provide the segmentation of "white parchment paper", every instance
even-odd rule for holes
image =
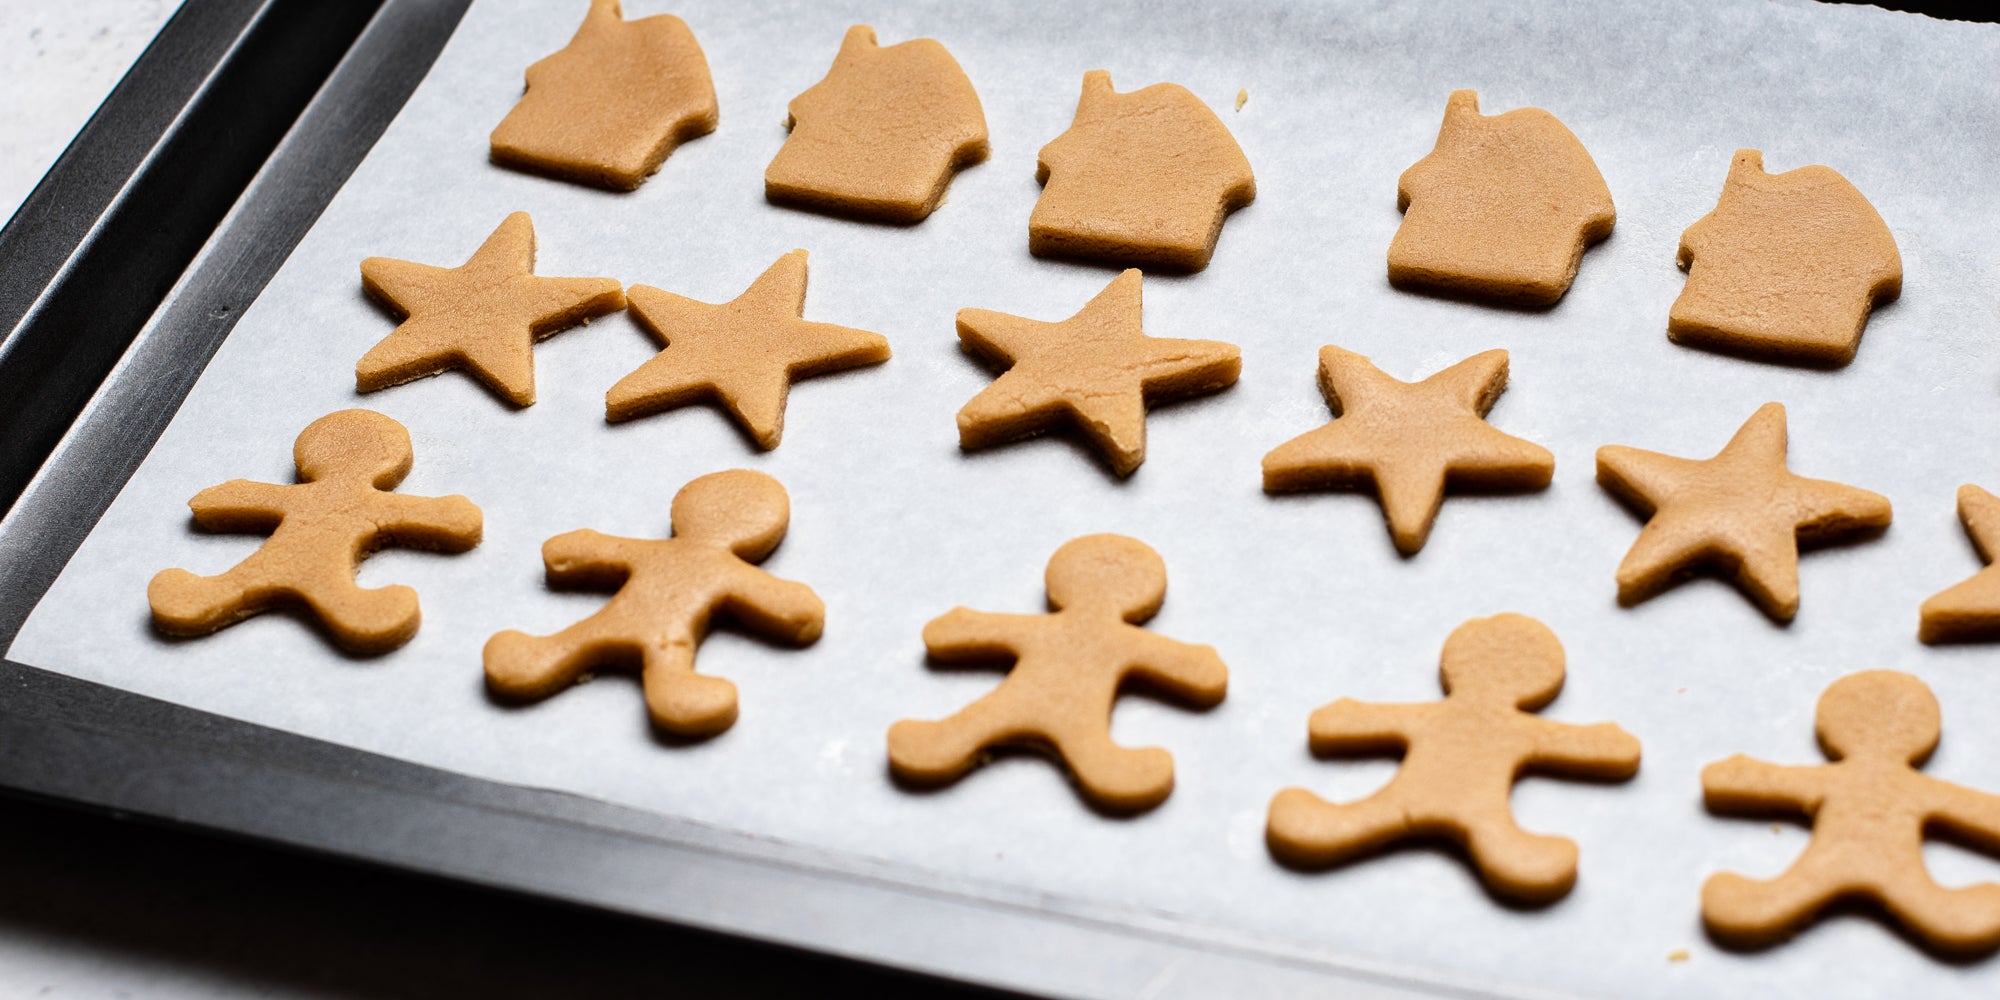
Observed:
[[[721,130],[685,146],[637,193],[611,194],[489,166],[485,137],[520,94],[522,68],[567,40],[583,4],[479,0],[413,99],[219,352],[159,444],[37,610],[9,654],[21,661],[246,720],[501,781],[558,788],[862,858],[1178,918],[1240,937],[1501,989],[1640,995],[1980,995],[2000,990],[2000,963],[1938,963],[1869,919],[1839,918],[1763,955],[1718,951],[1699,931],[1697,890],[1711,871],[1774,874],[1806,843],[1801,828],[1708,816],[1700,806],[1699,767],[1731,753],[1813,763],[1812,704],[1829,681],[1860,668],[1902,668],[1928,680],[1943,701],[1945,736],[1930,773],[2000,790],[2000,650],[1922,647],[1914,638],[1918,603],[1979,567],[1952,511],[1960,482],[2000,487],[2000,289],[1995,242],[2000,29],[1862,9],[1785,3],[1141,4],[627,2],[629,16],[677,11],[705,45],[721,103]],[[1153,413],[1147,463],[1123,483],[1060,437],[962,455],[952,416],[991,376],[957,349],[952,317],[963,306],[1062,319],[1109,281],[1112,270],[1039,261],[1025,253],[1037,148],[1068,126],[1084,71],[1104,67],[1122,90],[1172,79],[1216,107],[1256,168],[1258,200],[1230,219],[1206,273],[1145,282],[1147,331],[1241,344],[1245,371],[1234,389]],[[1454,625],[1506,609],[1542,618],[1567,644],[1571,676],[1551,718],[1619,721],[1644,741],[1643,773],[1622,786],[1528,780],[1514,796],[1524,826],[1574,837],[1583,852],[1577,891],[1542,911],[1499,907],[1451,856],[1417,850],[1318,875],[1278,868],[1261,841],[1267,800],[1288,783],[1351,799],[1383,781],[1391,764],[1314,761],[1305,748],[1306,715],[1335,696],[1405,702],[1437,698],[1436,654]],[[461,374],[357,396],[352,365],[393,323],[361,294],[357,263],[370,254],[455,266],[512,210],[534,213],[543,275],[608,276],[721,302],[794,246],[812,251],[807,317],[880,331],[893,343],[890,363],[797,385],[780,449],[761,454],[709,407],[606,426],[603,391],[655,349],[623,314],[556,336],[536,348],[540,403],[510,411]],[[1096,530],[1133,534],[1160,550],[1172,577],[1158,632],[1218,647],[1233,671],[1228,701],[1206,714],[1126,698],[1113,726],[1121,742],[1171,748],[1179,785],[1159,811],[1122,821],[1091,813],[1045,761],[1010,757],[932,795],[902,792],[885,777],[884,731],[895,718],[942,716],[990,689],[996,674],[926,668],[920,626],[957,603],[994,611],[1039,611],[1044,560],[1064,540]],[[672,493],[693,476],[733,466],[768,470],[792,492],[792,531],[767,568],[815,587],[830,608],[825,638],[800,652],[720,633],[699,663],[740,685],[742,718],[725,736],[687,747],[652,740],[635,684],[607,677],[526,709],[496,706],[483,694],[479,649],[497,629],[557,630],[603,600],[545,589],[538,545],[574,527],[657,537]],[[404,493],[466,493],[486,511],[486,542],[461,557],[386,551],[364,565],[362,583],[415,585],[425,624],[409,646],[381,659],[346,659],[293,618],[268,614],[197,641],[164,642],[147,626],[146,580],[167,565],[219,573],[258,541],[191,530],[185,500],[230,477],[289,482],[292,437],[318,415],[359,404],[409,425],[418,456]],[[1903,298],[1872,318],[1855,364],[1833,373],[1764,365],[1675,347],[1664,336],[1679,231],[1712,208],[1736,148],[1762,148],[1771,170],[1825,162],[1851,178],[1891,225],[1907,269]],[[1541,105],[1577,132],[1612,187],[1620,218],[1560,306],[1542,313],[1491,309],[1391,291],[1383,277],[1399,172],[1430,150],[1449,90],[1477,87],[1485,112]],[[1882,539],[1807,555],[1799,620],[1776,627],[1725,582],[1698,579],[1630,611],[1615,605],[1612,573],[1639,524],[1593,484],[1593,449],[1611,442],[1705,458],[1766,400],[1790,408],[1793,470],[1886,493],[1897,519]],[[1450,499],[1420,556],[1398,558],[1371,498],[1337,493],[1268,498],[1258,488],[1261,455],[1329,416],[1314,386],[1315,351],[1331,342],[1410,379],[1494,346],[1511,351],[1514,380],[1492,421],[1556,452],[1555,484],[1536,495]],[[785,102],[822,76],[846,26],[872,22],[886,43],[937,36],[963,64],[985,104],[994,154],[955,180],[945,207],[913,229],[858,224],[767,206],[760,173],[784,139]],[[2000,876],[1978,856],[1935,846],[1932,869],[1950,885]]]

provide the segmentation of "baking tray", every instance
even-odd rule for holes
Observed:
[[[11,663],[0,779],[14,787],[358,858],[1016,988],[1079,995],[1286,994],[1333,986],[1354,995],[1868,989],[1917,977],[1938,991],[1991,989],[1991,967],[1936,964],[1868,921],[1836,920],[1777,953],[1738,957],[1705,945],[1694,919],[1693,892],[1705,870],[1775,868],[1803,838],[1701,814],[1694,770],[1727,751],[1809,761],[1809,704],[1828,679],[1864,665],[1914,668],[1945,696],[1948,737],[1933,772],[1976,782],[1979,650],[1922,651],[1895,613],[1972,569],[1949,513],[1949,488],[1993,465],[1992,447],[1959,439],[1869,460],[1880,422],[1841,419],[1860,396],[1963,422],[1993,416],[1978,335],[1992,281],[1960,226],[1932,227],[1939,170],[1913,169],[1907,129],[1951,130],[1945,165],[1992,148],[1992,114],[1965,97],[1992,39],[1927,52],[1932,25],[1786,4],[1727,10],[1691,3],[1616,12],[1623,28],[1556,5],[1446,12],[1255,5],[1223,14],[1115,4],[978,27],[938,6],[685,8],[716,68],[726,124],[625,202],[507,173],[482,173],[472,191],[530,199],[543,232],[544,273],[607,273],[720,300],[795,241],[816,253],[809,317],[883,329],[899,353],[885,368],[801,386],[784,448],[755,456],[711,413],[692,410],[620,430],[648,490],[609,530],[656,531],[671,488],[715,463],[769,467],[793,487],[797,521],[773,568],[823,588],[839,631],[805,653],[774,653],[723,635],[703,655],[714,671],[764,685],[729,738],[700,748],[650,746],[637,725],[594,730],[685,785],[686,808],[632,808],[584,780],[480,779],[490,766],[424,767]],[[987,377],[951,347],[950,308],[975,305],[1055,318],[1072,311],[1111,272],[1026,261],[1017,232],[1033,199],[1032,150],[1066,123],[1074,81],[1002,58],[1053,36],[1077,70],[1111,64],[1121,87],[1176,78],[1223,110],[1240,87],[1255,110],[1229,120],[1259,171],[1262,201],[1231,220],[1210,273],[1147,285],[1151,332],[1243,342],[1247,374],[1230,393],[1158,413],[1150,464],[1122,485],[1057,440],[961,458],[950,445],[949,407],[907,425],[927,456],[969,476],[958,496],[1002,496],[1001,531],[952,548],[877,549],[862,581],[822,572],[837,493],[810,479],[857,410],[891,412],[879,388],[968,397]],[[836,705],[827,677],[866,676],[897,715],[943,714],[992,681],[924,671],[915,626],[955,601],[993,610],[1032,610],[1046,552],[1081,528],[1130,530],[1165,550],[1174,581],[1161,632],[1219,646],[1238,673],[1230,702],[1206,716],[1140,703],[1120,708],[1119,729],[1174,747],[1183,785],[1158,815],[1118,822],[1087,812],[1040,762],[1008,759],[948,792],[887,800],[924,835],[983,850],[981,820],[1026,815],[1063,835],[1010,841],[1025,877],[972,856],[956,869],[705,818],[693,766],[722,766],[787,718],[779,678]],[[1570,645],[1572,685],[1550,714],[1573,722],[1616,717],[1647,741],[1648,769],[1631,786],[1524,785],[1516,799],[1529,826],[1575,835],[1586,852],[1578,894],[1545,912],[1493,906],[1450,857],[1414,851],[1327,875],[1284,874],[1261,855],[1260,806],[1283,783],[1357,795],[1386,768],[1314,762],[1304,753],[1303,716],[1330,698],[1429,699],[1437,645],[1459,619],[1509,608],[1543,616]],[[1661,334],[1675,232],[1711,205],[1729,149],[1762,143],[1775,167],[1827,159],[1869,192],[1897,232],[1911,276],[1902,302],[1877,316],[1855,368],[1836,375],[1771,368],[1670,348]],[[1445,91],[1469,83],[1496,109],[1550,105],[1585,138],[1620,199],[1621,226],[1557,310],[1519,314],[1390,293],[1378,281],[1397,172],[1427,149]],[[1793,407],[1796,468],[1889,492],[1900,518],[1885,542],[1810,556],[1805,615],[1789,631],[1770,627],[1722,584],[1696,583],[1628,613],[1610,603],[1609,571],[1637,526],[1588,484],[1588,439],[1702,454],[1766,397]],[[1514,351],[1516,383],[1494,420],[1558,451],[1558,483],[1547,495],[1453,501],[1424,555],[1400,562],[1363,497],[1261,498],[1255,457],[1325,415],[1311,387],[1311,351],[1327,340],[1365,351],[1406,377],[1493,345]],[[758,43],[820,53],[848,22],[866,19],[890,40],[931,33],[951,45],[980,87],[995,131],[995,159],[955,181],[951,203],[919,230],[883,230],[764,208],[743,162],[767,159],[783,131],[754,118],[818,77],[825,58],[749,59]],[[315,105],[0,529],[8,639],[109,505],[228,328],[214,306],[265,285],[246,259],[276,265],[262,213],[301,202],[282,170],[341,103]],[[1713,73],[1756,94],[1729,114],[1670,112],[1643,73],[1595,100],[1563,82],[1654,47],[1712,55],[1728,39],[1750,39]],[[473,465],[438,425],[492,420],[493,403],[453,376],[357,401],[405,418],[419,437],[413,492],[450,492]],[[315,314],[340,354],[383,330],[346,273],[368,252],[450,263],[490,229],[455,221],[422,246],[387,214],[367,245],[300,248],[340,262],[340,301]],[[585,225],[715,234],[713,219],[648,216],[724,173],[737,178],[715,209],[745,212],[755,250],[656,239],[653,259],[582,269]],[[848,241],[960,239],[998,263],[980,279],[911,293],[902,318]],[[249,687],[326,657],[311,634],[275,617],[171,649],[181,665],[228,651]],[[1878,108],[1840,60],[1897,59],[1936,100],[1884,135],[1829,123],[1823,104]],[[596,350],[632,353],[644,343],[622,318],[544,344],[542,414],[568,420],[594,373],[562,372]],[[880,772],[874,704],[812,784],[757,785],[816,809],[847,790],[901,796]],[[229,430],[230,473],[179,467],[178,477],[282,476],[290,417]],[[538,533],[507,525],[491,505],[486,568],[536,595]],[[549,719],[588,704],[638,719],[630,687],[602,683],[503,724],[545,754]],[[1356,89],[1382,102],[1300,154],[1277,138],[1325,122],[1320,108],[1291,96],[1326,87]],[[1173,898],[1113,877],[1202,867],[1210,856],[1167,849],[1192,827],[1233,867]],[[447,584],[418,582],[431,614],[417,644],[388,664],[428,663],[464,608]],[[1551,389],[1626,371],[1645,372],[1614,407],[1561,403]],[[886,611],[855,596],[909,568],[923,562],[922,598]],[[136,660],[60,665],[140,690],[171,680]],[[1215,920],[1220,893],[1297,918],[1295,931]],[[1108,852],[1104,880],[1051,887],[1043,872]],[[399,579],[443,581],[462,565],[382,556]],[[568,32],[526,28],[500,66],[523,65]],[[1242,551],[1247,518],[1283,523],[1288,544]],[[545,629],[590,607],[538,594]],[[345,663],[322,676],[348,693],[379,680]],[[1499,59],[1492,32],[1526,38],[1536,58]],[[1268,595],[1203,566],[1290,584]],[[1945,853],[1938,871],[1963,880],[1982,869]],[[1428,944],[1404,948],[1411,920],[1433,922]],[[1546,957],[1594,956],[1568,979]],[[1167,35],[1213,42],[1206,57],[1161,40]],[[1211,516],[1206,489],[1225,490],[1230,517]],[[1712,113],[1698,85],[1677,96]],[[212,541],[166,533],[189,553]],[[1440,51],[1398,48],[1413,33]]]

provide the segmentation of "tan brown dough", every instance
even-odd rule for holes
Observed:
[[[1404,383],[1381,372],[1366,357],[1331,345],[1320,351],[1319,383],[1336,420],[1291,440],[1268,453],[1263,460],[1263,488],[1271,493],[1324,488],[1373,488],[1379,498],[1398,552],[1410,556],[1423,548],[1449,485],[1488,490],[1525,490],[1546,488],[1552,477],[1554,458],[1546,449],[1493,428],[1484,418],[1508,383],[1508,355],[1503,349],[1483,352],[1416,383]]]
[[[1829,905],[1842,898],[1872,902],[1931,949],[1947,953],[1978,953],[2000,947],[2000,883],[1946,889],[1930,877],[1922,853],[1926,835],[1942,834],[1985,853],[2000,856],[2000,797],[1924,775],[1915,769],[1929,759],[1941,735],[1940,709],[1925,683],[1903,672],[1876,670],[1848,675],[1829,686],[1817,704],[1816,733],[1829,765],[1779,766],[1737,755],[1704,768],[1701,779],[1708,809],[1720,813],[1804,816],[1812,826],[1812,840],[1796,862],[1776,878],[1756,881],[1728,871],[1711,876],[1701,889],[1704,924],[1717,939],[1742,948],[1777,944],[1814,920]]]
[[[176,567],[154,575],[147,590],[155,627],[179,637],[207,634],[263,611],[281,607],[299,608],[317,619],[336,643],[351,653],[373,655],[399,648],[415,634],[421,621],[417,592],[401,584],[366,591],[354,583],[358,563],[369,553],[388,546],[462,552],[479,544],[482,532],[481,511],[463,496],[425,497],[389,493],[410,471],[414,453],[407,430],[394,419],[372,411],[348,408],[315,420],[298,435],[293,452],[300,482],[282,485],[236,480],[201,491],[189,503],[196,524],[209,531],[270,534],[255,553],[221,575],[202,577]]]
[[[905,224],[920,222],[938,207],[956,170],[985,160],[988,151],[986,123],[978,96],[955,59],[934,39],[915,39],[882,49],[871,26],[850,27],[827,77],[792,100],[788,108],[790,135],[766,170],[765,183],[768,201],[859,219]]]
[[[1799,541],[1828,541],[1888,526],[1891,519],[1891,503],[1879,494],[1838,483],[1795,476],[1786,467],[1787,435],[1784,407],[1776,402],[1761,406],[1713,459],[1690,460],[1622,446],[1604,446],[1597,451],[1598,481],[1608,492],[1649,518],[1617,570],[1620,602],[1630,607],[1672,586],[1687,570],[1706,567],[1728,574],[1760,608],[1777,621],[1791,621],[1799,606],[1798,561]]]
[[[1544,109],[1522,108],[1492,116],[1480,115],[1476,91],[1459,89],[1450,95],[1435,149],[1403,173],[1399,183],[1399,207],[1406,215],[1388,250],[1388,277],[1393,286],[1527,306],[1553,305],[1566,293],[1575,278],[1584,249],[1610,235],[1616,218],[1611,196],[1592,158],[1570,130]]]
[[[789,495],[773,477],[751,470],[732,470],[699,477],[680,489],[671,503],[671,539],[625,539],[585,529],[556,536],[542,547],[550,587],[616,591],[603,609],[554,635],[538,637],[511,630],[494,634],[483,650],[488,688],[504,698],[530,702],[556,695],[598,668],[638,669],[651,722],[661,729],[683,738],[707,738],[730,728],[738,714],[736,687],[727,680],[694,673],[696,651],[718,613],[769,639],[802,645],[814,642],[822,632],[825,606],[805,584],[780,579],[757,567],[782,541],[789,523]]]
[[[1516,614],[1503,614],[1462,623],[1446,641],[1439,666],[1444,700],[1418,704],[1371,704],[1344,698],[1314,711],[1309,724],[1311,747],[1318,755],[1402,755],[1402,763],[1390,783],[1366,799],[1335,805],[1300,787],[1286,788],[1271,801],[1266,840],[1275,857],[1297,867],[1342,865],[1412,838],[1443,838],[1463,848],[1490,892],[1515,901],[1541,904],[1566,896],[1576,881],[1578,850],[1570,839],[1526,832],[1515,821],[1509,800],[1514,782],[1527,773],[1623,781],[1638,772],[1640,743],[1616,724],[1575,725],[1542,719],[1533,714],[1556,699],[1565,680],[1564,651],[1554,634],[1538,620]]]
[[[509,215],[464,265],[449,269],[380,257],[368,258],[361,263],[364,290],[402,319],[396,329],[363,356],[356,368],[358,391],[373,391],[462,367],[500,397],[519,407],[536,401],[532,346],[534,341],[625,306],[622,283],[606,278],[545,278],[534,275],[535,237],[529,213],[517,212]]]
[[[1683,232],[1678,264],[1689,273],[1685,287],[1670,309],[1668,334],[1675,343],[1778,361],[1835,366],[1851,362],[1871,309],[1900,295],[1902,276],[1900,253],[1889,229],[1867,199],[1835,170],[1817,164],[1774,175],[1764,172],[1761,152],[1747,149],[1736,152],[1716,208]]]
[[[1927,599],[1921,607],[1919,637],[1924,643],[1938,643],[2000,639],[2000,566],[1989,565],[1973,576]],[[1958,488],[1957,501],[1959,517],[1980,558],[1990,564],[2000,549],[2000,498],[1975,485],[1967,484]]]
[[[1206,709],[1224,700],[1228,670],[1212,647],[1175,641],[1138,627],[1155,615],[1165,599],[1166,567],[1156,552],[1136,539],[1102,533],[1078,538],[1060,547],[1047,564],[1046,579],[1050,615],[992,614],[959,607],[925,625],[924,640],[930,655],[940,661],[989,661],[1012,658],[1013,667],[998,688],[944,721],[897,721],[888,732],[889,761],[895,774],[906,781],[929,784],[953,782],[975,766],[989,747],[1028,746],[1051,751],[1066,764],[1079,790],[1099,808],[1127,813],[1154,808],[1170,794],[1174,784],[1172,755],[1159,747],[1132,749],[1111,742],[1109,727],[1114,700],[1127,679],[1140,681],[1183,702]]]
[[[527,68],[527,92],[491,134],[491,157],[494,163],[615,190],[632,190],[644,182],[679,144],[715,130],[719,114],[708,65],[695,37],[681,18],[665,14],[625,22],[619,0],[591,0],[587,16],[568,45]]]
[[[962,347],[1004,373],[957,413],[961,447],[969,450],[1029,437],[1067,422],[1079,429],[1119,476],[1130,475],[1144,460],[1147,404],[1214,392],[1233,384],[1241,371],[1239,348],[1219,341],[1154,338],[1142,333],[1142,273],[1135,269],[1123,272],[1070,319],[1050,323],[982,309],[960,309],[956,323]]]
[[[1228,129],[1203,102],[1178,84],[1162,83],[1124,94],[1115,93],[1108,71],[1087,72],[1072,127],[1042,148],[1037,179],[1046,185],[1030,216],[1029,251],[1037,256],[1073,258],[1168,271],[1196,272],[1207,267],[1227,214],[1250,203],[1257,193],[1250,165]]]
[[[607,421],[629,420],[695,402],[718,402],[763,449],[774,449],[781,440],[785,407],[791,381],[885,361],[891,356],[887,340],[873,332],[802,320],[808,273],[806,251],[795,250],[779,258],[743,294],[724,304],[703,303],[640,284],[628,289],[632,315],[664,346],[660,353],[614,385],[607,394]]]

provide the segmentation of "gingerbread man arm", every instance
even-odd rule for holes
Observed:
[[[588,529],[580,529],[547,539],[542,548],[547,583],[551,585],[587,589],[613,589],[623,584],[631,573],[631,565],[623,550],[631,542]]]
[[[272,484],[239,479],[202,490],[188,502],[196,525],[208,530],[227,532],[267,532],[275,528],[282,519],[289,504],[289,493],[300,487]]]
[[[481,510],[464,496],[429,497],[383,493],[375,499],[381,504],[377,518],[381,530],[402,545],[451,552],[467,551],[481,541],[483,525]]]
[[[1815,812],[1825,795],[1825,784],[1821,771],[1824,766],[1791,766],[1775,765],[1738,754],[1704,767],[1701,775],[1706,806],[1715,811],[1756,813]]]
[[[740,563],[732,575],[726,605],[731,615],[748,628],[759,633],[799,644],[810,643],[817,639],[823,630],[825,613],[824,603],[810,587],[799,582],[782,579],[748,563]]]
[[[1317,753],[1344,753],[1361,754],[1398,751],[1409,745],[1409,728],[1431,705],[1377,704],[1342,698],[1313,712],[1309,720],[1310,747]]]
[[[1130,630],[1139,637],[1134,644],[1137,648],[1131,662],[1132,672],[1147,682],[1179,698],[1203,707],[1211,706],[1223,700],[1227,687],[1227,668],[1214,647],[1181,642],[1131,625]]]
[[[1990,854],[2000,855],[2000,796],[1923,775],[1926,790],[1935,802],[1933,819],[1941,828],[1966,845]]]
[[[1535,745],[1532,763],[1540,771],[1595,778],[1628,778],[1637,772],[1640,766],[1641,748],[1638,739],[1614,723],[1580,725],[1535,718]]]
[[[1038,616],[990,613],[957,607],[925,624],[923,638],[930,657],[942,661],[996,660],[1016,657]]]

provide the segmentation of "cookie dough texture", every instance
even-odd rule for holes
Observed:
[[[1417,383],[1405,383],[1386,375],[1362,355],[1328,345],[1320,350],[1319,385],[1337,419],[1274,448],[1262,461],[1264,490],[1273,493],[1315,489],[1372,488],[1380,501],[1395,546],[1405,557],[1421,550],[1433,526],[1448,486],[1488,490],[1533,490],[1547,487],[1553,475],[1554,457],[1547,449],[1497,430],[1484,419],[1508,383],[1508,353],[1502,350],[1483,351]]]
[[[1928,873],[1922,848],[1926,836],[1949,832],[1956,841],[1991,854],[2000,853],[2000,796],[1930,777],[1917,770],[1932,755],[1942,733],[1938,700],[1921,680],[1906,673],[1876,669],[1841,678],[1826,689],[1816,707],[1816,735],[1829,764],[1781,767],[1739,754],[1704,768],[1701,777],[1707,808],[1718,813],[1802,818],[1812,826],[1812,837],[1803,854],[1778,877],[1759,880],[1726,871],[1713,875],[1701,888],[1701,913],[1709,932],[1732,947],[1755,948],[1778,944],[1816,919],[1829,906],[1844,899],[1875,904],[1923,945],[1946,955],[1977,955],[2000,948],[2000,884],[1985,882],[1958,888],[1941,887]]]
[[[490,156],[494,163],[613,190],[634,190],[655,172],[677,145],[715,130],[718,120],[717,102],[705,56],[689,27],[679,17],[663,14],[632,21],[624,21],[619,0],[592,0],[586,18],[567,46],[527,68],[527,92],[491,134]]]
[[[1620,602],[1629,606],[1643,601],[1675,584],[1689,569],[1706,568],[1726,573],[1770,618],[1791,621],[1799,607],[1798,557],[1800,541],[1828,541],[1886,528],[1892,517],[1888,499],[1857,487],[1793,475],[1786,466],[1787,436],[1785,409],[1775,401],[1758,409],[1713,459],[1691,460],[1623,446],[1605,446],[1597,451],[1597,479],[1603,488],[1648,518],[1644,528],[1616,571]]]
[[[1747,149],[1736,152],[1716,208],[1683,232],[1677,261],[1688,273],[1687,283],[1669,311],[1668,334],[1675,343],[1771,360],[1821,366],[1841,366],[1851,361],[1872,308],[1901,294],[1902,265],[1895,239],[1870,202],[1840,174],[1827,166],[1807,166],[1779,174],[1765,173],[1761,151]]]
[[[679,490],[671,505],[671,539],[626,539],[585,529],[550,538],[542,547],[548,585],[558,588],[615,591],[603,609],[556,634],[538,637],[511,630],[493,635],[484,648],[485,679],[494,694],[513,701],[535,701],[558,694],[595,669],[638,669],[651,722],[661,730],[680,738],[706,738],[730,728],[739,713],[736,687],[725,679],[694,673],[696,651],[718,614],[767,639],[801,645],[815,642],[824,627],[824,605],[807,585],[778,578],[757,567],[780,544],[789,526],[789,496],[776,480],[760,471],[732,470],[699,477]]]
[[[369,392],[461,368],[515,407],[532,405],[536,398],[532,346],[535,341],[626,306],[621,282],[604,278],[544,278],[533,274],[536,244],[532,221],[525,211],[509,215],[464,265],[444,268],[381,257],[368,258],[360,264],[365,292],[401,319],[399,325],[357,362],[357,390]]]
[[[2000,550],[2000,498],[1974,484],[1961,485],[1956,498],[1959,517],[1980,559],[1989,565],[1973,576],[1925,600],[1920,610],[1919,638],[1926,643],[1938,643],[2000,639],[2000,566],[1990,565]]]
[[[1443,838],[1461,847],[1492,894],[1520,903],[1545,904],[1567,895],[1576,880],[1578,848],[1567,838],[1529,833],[1516,824],[1509,801],[1514,782],[1527,773],[1622,781],[1636,775],[1640,762],[1640,742],[1615,724],[1576,725],[1543,719],[1534,714],[1557,698],[1565,679],[1564,651],[1554,634],[1541,622],[1515,613],[1467,621],[1447,638],[1440,662],[1443,701],[1399,705],[1371,704],[1343,698],[1312,713],[1309,726],[1311,749],[1318,755],[1401,755],[1403,761],[1391,782],[1366,800],[1335,805],[1300,787],[1284,789],[1272,800],[1267,821],[1267,844],[1276,858],[1297,867],[1322,867],[1352,862],[1412,838]]]
[[[939,206],[955,171],[986,159],[988,151],[986,123],[978,96],[954,57],[935,39],[917,39],[881,48],[872,27],[857,25],[848,30],[827,77],[792,100],[788,109],[790,135],[765,172],[766,197],[774,203],[864,220],[906,224],[921,222]]]
[[[927,623],[922,638],[936,661],[1014,662],[999,688],[941,721],[899,720],[887,733],[892,772],[907,783],[940,784],[956,780],[979,763],[988,747],[1023,746],[1049,751],[1066,764],[1077,788],[1094,806],[1117,813],[1153,809],[1168,797],[1174,785],[1172,756],[1163,748],[1127,748],[1112,742],[1109,730],[1114,701],[1128,679],[1200,709],[1220,703],[1226,694],[1227,669],[1213,647],[1178,642],[1140,628],[1162,607],[1167,581],[1165,563],[1151,547],[1129,537],[1103,533],[1075,539],[1060,547],[1047,564],[1045,580],[1051,613],[1038,615],[996,614],[957,608]]]
[[[1219,341],[1153,338],[1141,332],[1142,273],[1134,268],[1122,273],[1072,317],[1059,322],[1044,322],[982,309],[963,309],[956,316],[962,347],[1003,374],[958,411],[961,448],[971,450],[1031,436],[1065,424],[1076,426],[1119,476],[1129,475],[1145,460],[1147,404],[1214,392],[1234,384],[1241,370],[1239,348]]]
[[[639,284],[628,290],[632,315],[663,347],[660,353],[611,387],[606,396],[607,421],[625,421],[695,402],[715,402],[725,409],[758,446],[769,451],[780,443],[789,388],[794,380],[882,362],[891,357],[887,340],[876,333],[802,319],[808,275],[806,250],[794,250],[779,258],[740,296],[722,305],[701,302]]]
[[[318,622],[337,644],[353,654],[383,654],[404,645],[417,631],[421,618],[416,591],[400,584],[366,591],[354,583],[358,564],[370,552],[390,546],[462,553],[480,543],[482,512],[463,496],[423,497],[391,493],[412,468],[413,450],[407,430],[395,420],[371,411],[349,408],[315,420],[296,439],[294,453],[299,483],[282,485],[235,480],[202,491],[189,502],[196,525],[209,531],[270,534],[255,553],[221,575],[203,577],[179,568],[163,570],[151,580],[147,592],[154,624],[161,632],[178,636],[202,636],[258,613],[277,608],[297,609]]]
[[[1461,90],[1451,93],[1434,150],[1402,174],[1397,200],[1405,217],[1388,250],[1388,278],[1395,287],[1524,306],[1549,306],[1561,299],[1574,281],[1585,248],[1610,235],[1616,218],[1611,195],[1592,158],[1575,135],[1554,116],[1541,108],[1522,108],[1492,116],[1480,115],[1476,91]]]
[[[1166,82],[1123,94],[1115,93],[1108,71],[1087,72],[1072,127],[1040,150],[1038,180],[1046,185],[1029,218],[1029,250],[1037,256],[1071,258],[1164,271],[1193,272],[1207,267],[1227,214],[1252,202],[1257,190],[1248,160],[1220,118],[1183,86]]]

